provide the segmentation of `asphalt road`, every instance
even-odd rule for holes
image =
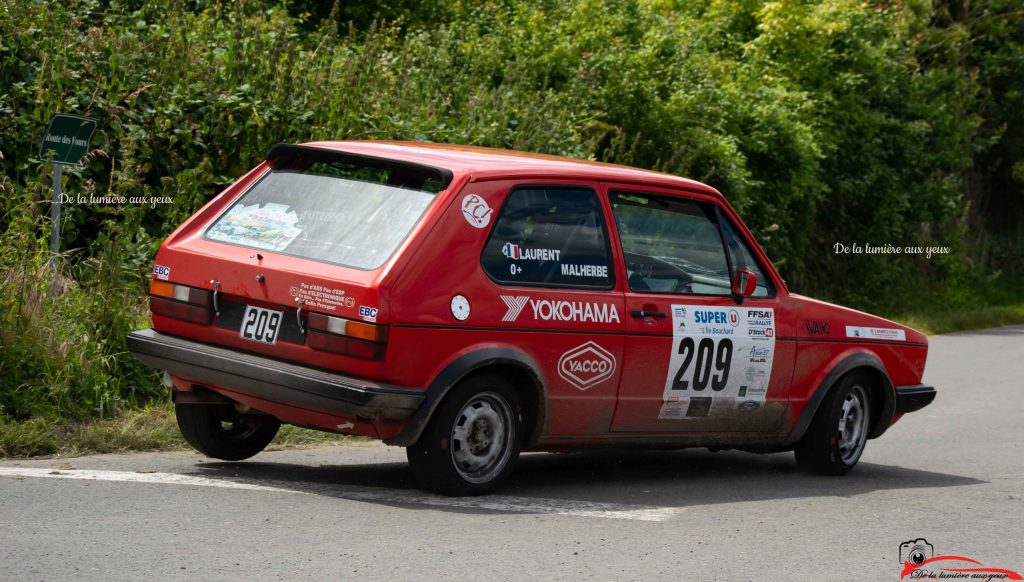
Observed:
[[[798,471],[791,454],[759,455],[701,450],[524,455],[509,485],[496,496],[457,500],[427,495],[416,490],[402,450],[380,446],[342,447],[264,453],[245,463],[219,463],[192,453],[132,454],[0,463],[0,580],[244,579],[407,580],[899,580],[899,543],[925,537],[939,554],[968,556],[988,566],[1024,572],[1024,326],[933,337],[925,380],[940,390],[935,404],[902,420],[868,448],[855,472],[843,478],[814,477]]]

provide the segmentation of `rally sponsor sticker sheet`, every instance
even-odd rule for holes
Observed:
[[[765,401],[771,374],[775,349],[775,318],[773,309],[757,307],[723,307],[692,305],[672,305],[673,338],[659,419],[679,419],[727,416],[759,410]]]

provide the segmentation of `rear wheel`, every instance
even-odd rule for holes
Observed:
[[[522,411],[519,397],[512,385],[499,376],[487,374],[473,377],[455,387],[435,412],[419,441],[407,449],[408,460],[420,484],[425,488],[450,496],[477,495],[491,491],[509,476],[518,456],[522,440]]]
[[[178,425],[186,441],[201,453],[214,458],[231,461],[242,460],[253,456],[262,451],[275,438],[281,423],[272,416],[257,414],[241,414],[231,404],[176,404],[175,408]]]
[[[864,450],[869,429],[869,393],[870,379],[866,374],[855,372],[842,378],[826,397],[816,414],[810,427],[795,451],[797,463],[806,470],[823,475],[845,475],[856,465]]]

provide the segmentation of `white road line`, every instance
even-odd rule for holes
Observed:
[[[187,485],[236,489],[293,493],[303,493],[298,491],[267,486],[206,478],[186,475],[154,472],[147,473],[95,470],[66,470],[42,468],[0,467],[0,476],[50,478],[84,480]]]
[[[337,496],[358,500],[460,508],[482,509],[518,513],[550,514],[580,517],[591,517],[659,522],[668,520],[683,509],[678,508],[643,506],[592,502],[567,499],[517,497],[496,495],[456,498],[439,496],[408,490],[394,490],[370,488],[347,489],[338,493]]]
[[[659,522],[666,521],[681,512],[680,508],[604,503],[565,499],[520,497],[497,495],[457,498],[439,496],[417,491],[354,486],[326,486],[314,485],[316,491],[335,497],[359,501],[489,510],[516,513],[546,514]],[[122,471],[88,470],[66,470],[42,468],[0,467],[0,476],[68,479],[198,486],[273,492],[305,494],[313,492],[313,488],[308,491],[169,473],[141,473]]]

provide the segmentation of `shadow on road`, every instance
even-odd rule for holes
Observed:
[[[823,477],[806,474],[797,468],[791,454],[756,455],[737,452],[714,453],[696,449],[680,451],[601,451],[566,454],[535,453],[522,455],[511,480],[496,493],[524,498],[551,498],[590,502],[668,507],[683,507],[735,502],[820,497],[849,497],[881,490],[954,487],[984,484],[981,480],[956,475],[861,462],[852,473],[844,477]],[[403,463],[320,466],[257,462],[235,463],[210,462],[197,465],[196,475],[266,484],[324,496],[346,497],[353,488],[382,488],[409,492],[417,488],[410,469]],[[445,511],[466,512],[465,508],[444,508]],[[383,500],[377,502],[387,505],[404,505]],[[481,508],[472,513],[491,513]]]

